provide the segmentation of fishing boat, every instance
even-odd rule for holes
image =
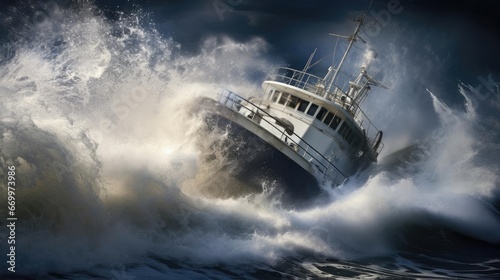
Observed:
[[[198,108],[207,122],[209,131],[216,129],[225,135],[225,155],[232,163],[226,171],[234,178],[256,192],[261,192],[266,183],[271,182],[279,190],[283,200],[295,205],[302,201],[306,201],[321,194],[323,185],[338,185],[361,169],[376,161],[384,145],[382,141],[383,132],[378,130],[363,111],[360,106],[374,87],[388,88],[368,74],[366,67],[361,67],[360,72],[343,87],[338,86],[337,78],[354,43],[359,40],[364,41],[359,35],[366,13],[356,19],[357,25],[352,35],[348,36],[332,35],[348,40],[348,45],[338,65],[330,67],[323,78],[309,72],[314,53],[310,57],[303,70],[281,67],[272,70],[262,84],[263,92],[260,98],[246,98],[227,89],[219,90],[217,98],[201,97],[198,101]]]

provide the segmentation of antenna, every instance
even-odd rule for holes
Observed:
[[[315,54],[317,50],[317,48],[315,48],[314,52],[311,54],[303,70],[303,72],[306,72],[310,67],[310,65]]]
[[[358,24],[354,32],[351,36],[347,36],[330,33],[330,35],[342,38],[344,38],[348,39],[349,43],[349,44],[335,72],[333,76],[329,85],[330,88],[333,83],[334,83],[347,56],[353,44],[359,39],[364,43],[366,43],[366,41],[360,37],[359,36],[360,29],[361,25],[362,25],[367,13],[371,6],[373,2],[373,0],[372,0],[367,8],[362,15],[357,18],[352,20],[358,22]]]
[[[305,65],[303,70],[299,75],[298,80],[301,81],[302,81],[302,79],[307,71],[311,66],[310,65],[315,54],[317,50],[317,47],[312,54],[311,52],[311,54],[308,60]]]
[[[354,82],[350,82],[350,87],[349,96],[352,98],[353,102],[359,106],[367,96],[371,89],[371,85],[385,89],[391,89],[391,87],[375,79],[367,73],[366,68],[362,67],[360,73]],[[351,113],[354,115],[359,108],[355,106]],[[363,81],[364,78],[364,83]]]

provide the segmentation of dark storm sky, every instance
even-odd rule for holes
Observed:
[[[257,36],[265,39],[270,45],[269,55],[296,67],[303,67],[308,56],[316,47],[333,46],[334,38],[327,36],[329,32],[347,34],[353,30],[354,24],[348,19],[357,16],[368,7],[369,1],[311,0],[307,1],[289,0],[268,1],[264,0],[201,0],[183,1],[179,0],[121,1],[104,0],[96,2],[103,8],[113,12],[117,9],[130,10],[138,6],[150,14],[160,32],[170,36],[182,44],[184,50],[196,52],[200,42],[209,36],[226,35],[236,40],[243,42]],[[388,42],[408,50],[407,63],[418,66],[422,75],[421,79],[433,84],[425,77],[440,78],[435,83],[440,85],[439,90],[455,91],[458,80],[474,85],[478,83],[478,76],[486,76],[492,73],[494,78],[500,75],[500,57],[498,53],[500,49],[500,1],[470,1],[384,0],[375,0],[367,17],[367,21],[377,21],[377,17],[393,3],[403,11],[392,15],[386,26],[375,37],[363,36],[374,46],[383,49]]]
[[[146,1],[96,0],[95,3],[112,19],[116,14],[116,10],[133,11],[138,8],[149,14],[157,29],[166,36],[170,36],[182,45],[182,49],[187,52],[197,52],[201,42],[209,36],[225,35],[239,41],[244,42],[254,37],[261,37],[270,44],[269,56],[292,66],[301,68],[314,48],[324,49],[332,48],[335,39],[327,33],[349,34],[355,26],[348,18],[357,16],[368,7],[369,0],[356,1],[324,0],[272,0],[152,0]],[[490,73],[500,81],[500,57],[497,52],[500,48],[500,1],[488,0],[483,1],[375,0],[367,16],[367,22],[377,22],[377,16],[387,10],[392,3],[403,10],[399,13],[392,15],[386,26],[382,28],[377,36],[362,35],[372,45],[383,52],[389,43],[396,45],[400,50],[406,50],[405,63],[413,67],[415,73],[419,73],[421,82],[425,81],[431,89],[433,81],[443,92],[455,90],[458,80],[474,85],[478,83],[478,76],[486,77]],[[18,1],[4,0],[0,12],[4,13],[11,6],[21,6]],[[20,3],[34,2],[38,4],[53,1],[60,3],[67,3],[71,0],[47,0],[33,1],[25,0]],[[5,30],[1,31],[0,36],[5,37]]]
[[[125,9],[130,8],[131,3],[135,3],[145,11],[152,12],[152,16],[159,29],[172,36],[187,48],[195,48],[205,36],[225,34],[235,39],[244,41],[254,36],[265,38],[276,51],[293,60],[297,50],[297,42],[310,41],[307,52],[316,47],[313,43],[324,41],[327,36],[326,32],[340,32],[336,25],[351,28],[342,30],[347,34],[354,25],[349,25],[348,18],[356,16],[369,5],[369,1],[310,0],[306,1],[288,0],[269,1],[265,0],[193,0],[189,1],[173,0],[127,1],[125,5],[118,1],[105,0],[96,2],[103,7],[114,8],[118,5]],[[403,10],[398,14],[392,15],[391,22],[404,26],[406,34],[410,37],[421,32],[426,34],[420,38],[425,45],[427,39],[435,47],[437,52],[449,53],[457,57],[457,63],[471,67],[471,72],[488,71],[498,73],[499,56],[494,53],[500,49],[500,2],[492,0],[486,1],[443,1],[399,0],[399,5]],[[373,14],[385,9],[392,0],[375,0],[368,15],[368,20],[374,20]],[[226,10],[221,3],[226,4]]]

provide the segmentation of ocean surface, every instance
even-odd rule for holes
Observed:
[[[280,200],[273,195],[272,181],[266,193],[225,199],[203,196],[198,190],[211,186],[214,170],[228,164],[223,157],[209,163],[200,159],[200,151],[221,154],[208,143],[225,139],[223,135],[201,134],[203,121],[191,113],[193,102],[200,95],[214,95],[220,85],[246,96],[258,95],[261,82],[256,80],[277,64],[264,55],[268,43],[258,38],[242,43],[225,36],[205,38],[197,53],[185,52],[181,44],[156,29],[154,23],[140,10],[115,14],[112,19],[94,5],[84,1],[76,7],[53,6],[34,23],[30,20],[38,8],[26,6],[15,13],[25,23],[16,26],[14,34],[3,41],[0,69],[0,237],[0,279],[418,279],[500,279],[500,245],[499,130],[500,98],[497,92],[477,103],[475,87],[457,81],[456,94],[463,97],[463,105],[449,106],[439,98],[439,92],[425,91],[428,108],[439,121],[405,148],[387,149],[378,162],[338,187],[322,186],[328,193],[328,202],[298,210],[281,207]],[[7,190],[8,166],[16,166],[16,273],[8,271]],[[396,110],[403,112],[411,109],[400,105]]]

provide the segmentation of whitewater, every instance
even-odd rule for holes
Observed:
[[[438,92],[425,92],[439,122],[400,153],[389,149],[379,162],[336,188],[324,187],[329,193],[328,202],[298,210],[284,208],[270,190],[260,194],[223,199],[203,195],[202,188],[209,187],[215,170],[228,163],[222,159],[207,164],[200,155],[214,148],[207,144],[224,136],[202,134],[203,121],[190,112],[196,96],[215,96],[218,87],[228,88],[244,96],[258,96],[261,79],[279,62],[267,56],[268,43],[258,37],[243,43],[224,36],[206,37],[195,54],[186,51],[173,38],[159,33],[144,12],[118,13],[117,19],[111,20],[92,4],[83,3],[75,7],[57,10],[44,20],[21,30],[8,44],[8,53],[0,63],[0,219],[5,224],[7,215],[7,166],[16,166],[17,260],[15,275],[2,269],[2,278],[35,279],[122,279],[207,278],[292,279],[327,277],[492,278],[500,278],[499,151],[500,99],[498,92],[483,102],[474,101],[475,89],[466,83],[458,83],[457,94],[463,95],[463,106],[451,107],[440,100]],[[3,223],[0,261],[5,265],[8,248],[5,241],[8,234]]]

